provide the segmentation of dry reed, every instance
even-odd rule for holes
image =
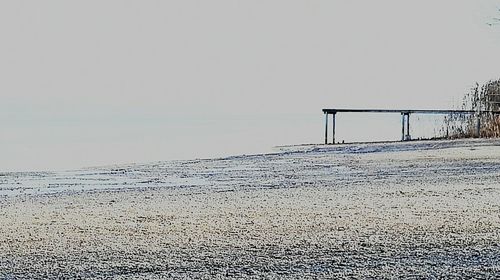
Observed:
[[[462,110],[472,110],[478,113],[471,115],[466,115],[454,114],[446,116],[441,133],[444,137],[452,139],[457,138],[484,137],[487,138],[500,137],[500,116],[484,112],[493,111],[500,111],[500,79],[489,81],[483,85],[476,84],[464,97],[462,105]],[[480,125],[479,135],[477,135],[478,120]]]

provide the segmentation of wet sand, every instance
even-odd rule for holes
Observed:
[[[500,142],[493,140],[425,141],[423,142],[292,147],[275,154],[233,157],[222,159],[164,162],[149,164],[106,167],[54,173],[0,173],[0,278],[9,279],[54,278],[124,279],[193,278],[204,279],[237,278],[259,279],[368,278],[473,278],[492,279],[500,277]]]

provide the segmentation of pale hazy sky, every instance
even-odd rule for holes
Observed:
[[[321,107],[448,108],[456,105],[466,90],[475,82],[500,77],[500,25],[490,26],[493,17],[500,17],[500,1],[486,0],[431,0],[409,1],[398,0],[358,1],[273,0],[257,1],[218,0],[206,1],[124,1],[28,1],[0,1],[0,171],[65,169],[104,164],[207,157],[268,151],[273,145],[321,142],[323,133]],[[351,129],[344,124],[344,133],[349,134]]]

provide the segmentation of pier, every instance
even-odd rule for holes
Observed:
[[[486,111],[464,110],[410,110],[388,109],[324,109],[322,110],[325,115],[325,144],[328,144],[328,136],[329,122],[330,114],[332,117],[332,128],[333,138],[331,143],[335,145],[336,123],[336,117],[337,113],[386,113],[401,114],[401,121],[402,125],[401,132],[401,141],[406,141],[411,140],[410,129],[410,116],[413,114],[422,114],[445,115],[477,115],[477,121],[476,134],[478,138],[480,135],[480,130],[481,126],[480,117],[483,114],[489,114],[500,115],[500,111]]]

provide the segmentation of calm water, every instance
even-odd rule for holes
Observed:
[[[137,118],[121,119],[106,118],[102,119],[58,120],[20,120],[16,122],[2,123],[2,131],[0,139],[0,153],[2,157],[0,164],[0,171],[57,170],[64,170],[90,166],[113,164],[216,157],[232,155],[273,152],[275,146],[311,143],[322,143],[324,139],[324,117],[320,110],[317,114],[262,115],[202,116],[193,117],[187,116],[141,119]],[[401,136],[401,116],[397,114],[346,114],[337,115],[337,141],[365,141],[398,140]],[[434,136],[440,127],[440,117],[411,116],[411,130],[413,138]]]

